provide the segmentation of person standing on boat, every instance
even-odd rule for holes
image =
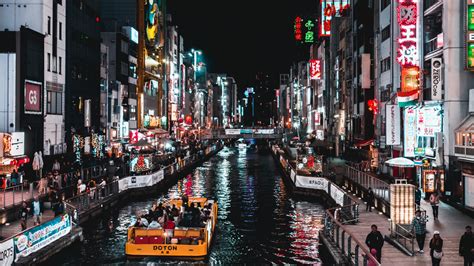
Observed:
[[[169,216],[166,222],[165,222],[163,227],[165,231],[166,237],[167,238],[166,241],[168,243],[170,238],[171,239],[174,235],[175,223],[172,216]]]

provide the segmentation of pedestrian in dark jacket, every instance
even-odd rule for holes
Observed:
[[[460,240],[459,247],[459,255],[464,257],[464,266],[472,266],[473,262],[474,254],[474,233],[473,235],[471,226],[466,226],[466,231],[463,235]]]
[[[430,245],[430,254],[432,261],[432,265],[435,266],[439,266],[440,264],[441,259],[443,255],[442,249],[443,245],[443,240],[441,239],[439,231],[434,231],[433,236],[433,237],[430,242],[429,247]]]
[[[369,187],[367,196],[366,197],[367,204],[366,205],[366,211],[370,211],[370,212],[372,211],[372,207],[374,202],[374,195],[373,191],[371,187]]]
[[[382,249],[384,242],[384,238],[380,232],[379,232],[377,227],[374,223],[371,227],[371,231],[367,236],[365,243],[369,248],[369,250],[375,249],[377,252],[377,259],[381,264]]]

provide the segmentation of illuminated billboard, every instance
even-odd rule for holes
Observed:
[[[349,0],[320,0],[321,8],[320,34],[318,35],[323,36],[330,36],[331,32],[331,22],[332,18],[337,17],[343,16],[344,12],[348,10],[350,6],[349,4]]]

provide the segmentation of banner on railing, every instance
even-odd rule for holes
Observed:
[[[296,177],[296,181],[295,183],[296,187],[313,189],[322,190],[328,193],[328,188],[329,182],[325,178],[319,177],[303,176],[297,175]]]
[[[25,257],[47,246],[51,243],[59,239],[68,234],[71,230],[71,220],[69,214],[64,215],[56,218],[41,225],[34,227],[29,230],[22,233],[18,235],[13,238],[16,257],[15,260],[17,262],[20,257]]]
[[[0,265],[6,265],[8,266],[13,264],[14,260],[14,243],[13,238],[11,238],[4,242],[0,243]]]
[[[119,192],[132,188],[140,188],[150,186],[152,186],[158,183],[162,180],[164,179],[164,174],[163,170],[161,170],[149,175],[131,176],[123,178],[118,181],[119,183]]]
[[[334,201],[335,199],[336,204],[341,205],[339,206],[344,206],[344,197],[345,193],[340,188],[333,184],[331,184],[331,193],[330,191],[331,197]]]
[[[240,129],[225,129],[225,134],[228,135],[240,135]]]

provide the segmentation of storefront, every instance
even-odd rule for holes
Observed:
[[[12,133],[0,133],[0,177],[5,178],[9,180],[13,170],[18,171],[21,166],[30,162],[30,159],[24,155],[24,132],[14,132]],[[21,182],[21,180],[17,180],[17,182]]]
[[[455,144],[454,151],[461,169],[461,180],[456,184],[452,184],[453,196],[460,199],[460,203],[466,208],[474,210],[474,115],[470,115],[462,121],[460,125],[455,131]]]

